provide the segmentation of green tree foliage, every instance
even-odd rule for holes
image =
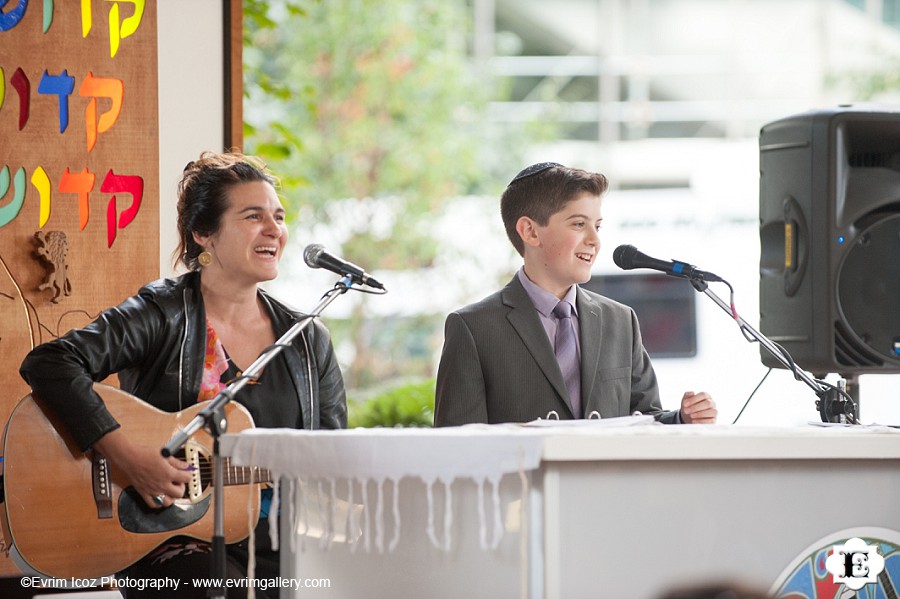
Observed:
[[[900,90],[900,59],[893,58],[886,61],[887,65],[881,68],[844,73],[829,76],[825,81],[832,88],[844,87],[852,91],[853,97],[863,101],[885,101],[885,99],[895,101]]]
[[[257,0],[246,4],[245,84],[249,102],[245,113],[247,150],[264,156],[283,178],[286,194],[295,207],[312,207],[312,217],[328,221],[328,203],[333,200],[390,197],[402,198],[397,210],[412,219],[438,208],[447,198],[476,189],[487,174],[478,161],[484,110],[489,93],[473,75],[466,55],[467,21],[463,3],[444,0],[342,0],[264,3]]]
[[[506,144],[486,120],[488,101],[496,95],[477,73],[467,54],[470,27],[468,10],[463,0],[244,0],[245,151],[261,156],[282,179],[282,192],[293,224],[310,231],[314,224],[338,231],[341,247],[328,247],[371,271],[420,269],[432,267],[441,245],[432,228],[447,202],[456,196],[488,191],[495,198],[500,189],[490,181],[505,180],[520,164],[519,144]],[[343,368],[349,388],[366,385],[378,378],[376,362],[391,359],[384,348],[373,347],[369,341],[376,338],[366,301],[360,301],[347,327],[335,327],[354,345],[353,362]],[[393,376],[422,374],[397,370]],[[502,176],[491,177],[500,168]]]

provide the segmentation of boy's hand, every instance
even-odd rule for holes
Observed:
[[[680,414],[683,423],[690,424],[715,424],[717,417],[717,410],[716,405],[711,396],[705,392],[695,393],[688,391],[683,394],[681,402]]]

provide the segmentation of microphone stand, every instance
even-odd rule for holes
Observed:
[[[709,289],[708,283],[700,277],[688,277],[692,285],[696,290],[705,294],[727,313],[735,319],[742,331],[746,331],[786,368],[792,371],[795,378],[807,384],[819,398],[816,403],[823,422],[858,423],[858,409],[856,404],[846,392],[841,384],[836,387],[823,384],[810,376],[786,356],[786,351],[751,326],[733,311],[731,307]]]
[[[251,381],[256,381],[264,367],[279,353],[285,348],[290,346],[292,340],[316,318],[320,315],[323,310],[339,296],[347,292],[355,280],[348,275],[342,278],[332,289],[326,292],[313,311],[297,322],[272,345],[265,349],[255,361],[234,381],[229,384],[199,412],[181,431],[177,432],[161,450],[161,454],[165,457],[171,456],[181,449],[193,434],[204,426],[213,438],[213,463],[214,535],[212,541],[212,578],[220,584],[210,592],[210,598],[225,598],[226,560],[224,530],[223,474],[224,460],[219,451],[219,438],[227,429],[227,420],[224,414],[224,407],[233,400],[236,393]]]

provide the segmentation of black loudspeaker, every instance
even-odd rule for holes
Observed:
[[[763,126],[760,133],[760,332],[786,349],[800,367],[822,377],[829,372],[845,375],[900,372],[900,106],[846,106],[794,115]],[[762,360],[766,366],[782,366],[763,349]]]

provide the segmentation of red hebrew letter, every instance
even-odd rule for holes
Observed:
[[[116,175],[110,168],[101,185],[101,191],[107,193],[114,193],[123,192],[131,194],[133,199],[131,206],[122,212],[119,218],[118,229],[125,229],[135,218],[140,208],[143,194],[143,180],[140,176],[132,175]],[[107,207],[107,229],[108,247],[111,247],[116,237],[116,196],[112,195]]]
[[[20,131],[23,129],[29,118],[30,102],[30,82],[20,66],[15,72],[11,78],[11,85],[17,92],[19,96],[19,103],[20,111],[18,125]]]

